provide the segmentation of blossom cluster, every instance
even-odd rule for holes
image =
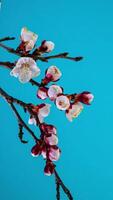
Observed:
[[[69,121],[71,121],[79,115],[83,109],[83,104],[90,105],[94,97],[93,94],[87,91],[77,94],[65,94],[63,88],[55,83],[57,81],[61,78],[62,74],[60,70],[57,66],[52,65],[46,70],[45,75],[41,82],[37,92],[37,98],[44,100],[48,98],[55,103],[56,107],[60,110],[65,111],[66,116]],[[21,83],[25,83],[29,82],[32,78],[40,76],[41,71],[35,60],[34,55],[38,55],[39,56],[46,53],[50,53],[54,48],[55,44],[51,41],[44,40],[39,47],[35,46],[38,38],[38,35],[30,31],[26,28],[22,28],[21,33],[21,38],[20,36],[21,41],[17,49],[17,52],[22,53],[23,56],[17,60],[14,67],[10,73],[11,76],[18,78]],[[53,125],[49,125],[44,122],[44,118],[48,116],[50,112],[51,105],[43,103],[36,106],[32,106],[32,110],[38,118],[39,124],[37,124],[36,118],[32,114],[27,122],[30,124],[38,125],[40,129],[41,133],[40,138],[32,149],[31,152],[33,156],[42,155],[45,160],[46,158],[46,165],[44,170],[45,174],[50,175],[54,172],[55,164],[54,166],[53,162],[58,160],[61,152],[57,145],[58,143],[57,130]],[[35,49],[30,56],[29,52]]]

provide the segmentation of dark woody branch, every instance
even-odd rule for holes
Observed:
[[[1,39],[0,38],[0,42],[6,41],[13,40],[16,38],[14,37],[5,37]]]
[[[38,139],[34,133],[26,124],[21,117],[14,104],[15,103],[19,104],[21,106],[25,109],[26,109],[32,114],[33,114],[30,107],[31,105],[32,104],[28,104],[22,101],[15,98],[14,98],[8,94],[1,88],[0,89],[0,94],[6,101],[10,106],[15,114],[15,115],[17,119],[20,130],[21,132],[23,127],[28,131],[35,141],[36,143],[38,140]],[[73,200],[73,198],[70,192],[67,187],[66,187],[58,174],[58,173],[55,169],[54,172],[56,183],[56,189],[57,193],[56,196],[57,200],[60,200],[60,185],[67,196],[69,200]],[[22,140],[24,144],[25,143],[27,142]]]
[[[72,57],[68,56],[68,53],[66,52],[50,56],[42,56],[32,53],[33,54],[26,53],[26,54],[19,52],[19,51],[12,48],[8,47],[2,43],[0,43],[0,47],[1,47],[3,48],[9,52],[18,56],[22,56],[20,57],[25,56],[30,57],[34,59],[35,60],[39,60],[43,62],[48,62],[49,59],[61,58],[70,60],[75,61],[77,62],[82,60],[84,58],[81,56],[76,57]],[[1,39],[2,41],[4,40],[2,39]]]

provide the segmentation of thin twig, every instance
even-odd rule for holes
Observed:
[[[0,47],[4,48],[6,50],[11,53],[15,54],[19,56],[23,56],[23,54],[17,51],[12,48],[8,47],[5,45],[1,43],[0,42]]]
[[[38,139],[35,135],[33,131],[28,127],[21,117],[13,103],[9,103],[17,118],[19,123],[21,123],[23,126],[30,134],[34,139],[36,143],[38,140]]]
[[[49,59],[61,58],[70,60],[74,61],[78,62],[76,61],[80,61],[84,58],[82,56],[76,57],[72,57],[68,56],[68,53],[66,52],[64,53],[62,53],[55,55],[43,57],[38,56],[37,58],[42,61],[44,62],[48,62]]]
[[[3,66],[9,69],[13,69],[13,68],[15,65],[15,63],[7,62],[0,62],[0,66]]]
[[[0,41],[1,42],[5,41],[14,40],[16,38],[14,37],[3,37],[5,38],[1,38]]]
[[[56,177],[55,176],[56,189],[56,199],[59,200],[60,200],[60,185]]]
[[[73,200],[73,199],[72,195],[67,187],[66,187],[58,174],[59,173],[55,170],[54,169],[54,173],[57,180],[60,185],[65,193],[69,199],[69,200]]]

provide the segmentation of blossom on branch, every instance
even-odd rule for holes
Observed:
[[[35,116],[36,114],[40,123],[43,123],[44,119],[44,118],[48,116],[50,112],[50,109],[51,105],[49,104],[39,104],[41,105],[33,106],[32,105],[32,110],[34,114],[34,116],[30,116],[29,120],[28,121],[28,122],[31,126],[32,124],[36,125],[37,124]]]
[[[69,101],[68,97],[62,94],[62,95],[57,96],[57,97],[55,102],[58,109],[63,110],[67,110],[68,109],[70,105],[70,101]]]
[[[46,85],[50,82],[55,82],[59,80],[62,74],[60,70],[55,66],[50,66],[46,71],[45,77],[42,81],[42,84]]]
[[[48,90],[48,95],[51,100],[55,100],[59,94],[62,94],[63,90],[60,86],[56,85],[51,85]]]
[[[30,31],[25,27],[23,29],[22,27],[21,34],[21,38],[22,44],[20,46],[20,51],[23,46],[23,49],[21,50],[24,50],[24,47],[26,52],[32,50],[33,49],[36,42],[38,38],[38,35]]]
[[[36,63],[32,58],[28,57],[22,57],[17,61],[16,65],[10,73],[10,75],[16,77],[16,78],[18,77],[20,82],[23,83],[29,82],[30,80],[31,79],[35,77],[40,75],[40,70]]]
[[[90,105],[94,98],[94,95],[91,93],[86,91],[84,92],[83,92],[77,95],[76,99],[81,102],[85,104]]]
[[[45,175],[49,176],[54,173],[55,166],[51,161],[47,161],[46,165],[44,169],[44,171]]]
[[[48,90],[48,89],[44,87],[40,87],[37,92],[37,97],[43,100],[47,98],[48,96],[47,92]]]
[[[48,157],[51,161],[57,161],[59,158],[61,153],[60,149],[56,146],[50,146],[49,150]]]
[[[76,102],[76,103],[70,105],[70,106],[66,111],[66,116],[68,119],[68,120],[72,122],[74,118],[78,117],[78,116],[81,112],[83,110],[83,106],[80,102]]]
[[[48,53],[52,51],[54,49],[55,45],[52,41],[48,41],[44,40],[45,41],[42,41],[41,45],[38,49],[39,52],[42,53]]]

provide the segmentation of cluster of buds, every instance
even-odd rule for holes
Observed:
[[[54,84],[53,84],[48,87],[46,87],[48,83],[53,82],[55,82],[59,80],[61,76],[61,73],[59,69],[55,66],[51,66],[46,70],[45,77],[42,81],[42,85],[45,85],[41,87],[40,87],[37,92],[37,97],[43,100],[47,99],[48,97],[52,102],[53,100],[55,104],[59,110],[65,111],[67,117],[69,121],[71,121],[79,115],[83,109],[83,104],[85,104],[90,105],[94,97],[90,92],[85,91],[79,94],[69,95],[65,95],[64,92],[63,88],[58,85]]]
[[[59,110],[64,111],[68,120],[71,121],[79,115],[83,109],[83,104],[90,105],[94,97],[90,92],[85,91],[81,93],[77,94],[65,94],[63,88],[55,83],[57,81],[61,78],[62,74],[59,68],[53,65],[46,70],[45,75],[40,84],[37,93],[37,98],[44,100],[48,98],[55,103],[56,106]],[[29,82],[33,78],[39,76],[41,72],[40,68],[37,65],[36,60],[37,60],[35,56],[38,56],[38,58],[42,55],[46,53],[50,53],[54,48],[54,42],[46,40],[42,41],[40,46],[35,46],[38,38],[38,35],[30,31],[26,28],[22,28],[20,37],[21,41],[16,51],[21,56],[15,64],[15,66],[10,73],[11,76],[18,78],[21,83],[25,83]],[[37,106],[31,105],[32,113],[30,113],[30,117],[28,121],[29,124],[33,124],[39,126],[41,133],[40,138],[30,152],[33,156],[37,156],[42,155],[45,160],[46,158],[46,165],[44,171],[46,175],[50,175],[54,172],[55,166],[53,162],[58,160],[61,152],[57,145],[58,143],[57,130],[53,125],[49,125],[44,122],[44,118],[48,116],[50,112],[50,104],[43,103]]]
[[[51,175],[54,171],[55,165],[53,162],[53,161],[57,161],[59,159],[61,151],[60,150],[57,145],[58,143],[57,131],[55,127],[53,125],[49,125],[45,123],[41,123],[40,126],[41,133],[40,138],[35,145],[31,150],[31,152],[32,156],[36,157],[37,156],[42,155],[45,160],[46,158],[46,165],[44,169],[44,173],[47,175]]]

